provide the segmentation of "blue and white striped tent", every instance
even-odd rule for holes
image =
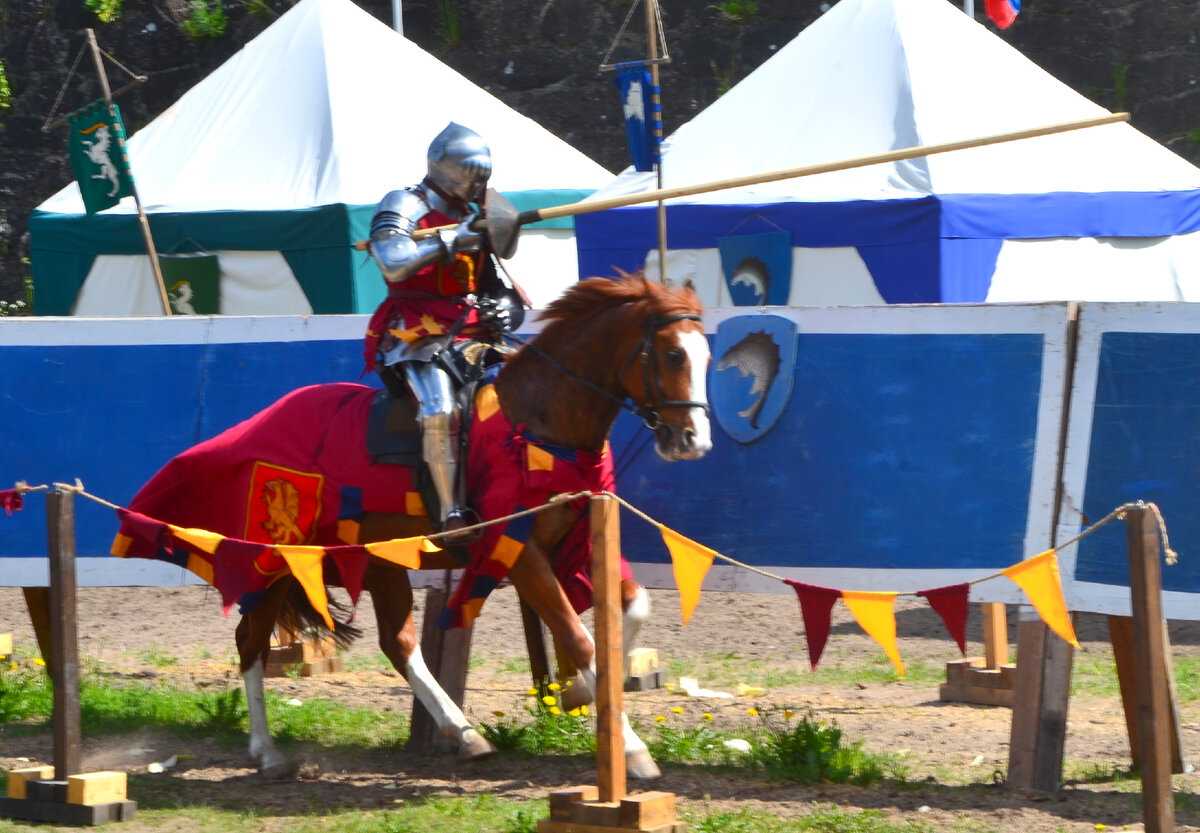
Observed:
[[[1196,300],[1200,291],[1200,170],[1126,123],[670,200],[667,204],[669,277],[695,281],[709,306],[765,302],[733,298],[726,283],[738,260],[722,265],[722,248],[741,238],[782,239],[791,251],[789,288],[785,268],[773,271],[773,304],[828,305],[889,303],[1072,300]],[[947,0],[842,0],[732,89],[666,139],[663,148],[663,187],[674,188],[927,145],[978,138],[1102,116],[1107,111],[1058,81]],[[646,205],[581,215],[576,223],[582,275],[606,275],[658,263],[655,206]],[[596,194],[595,199],[654,189],[654,174],[627,170]],[[743,286],[757,283],[743,274]]]

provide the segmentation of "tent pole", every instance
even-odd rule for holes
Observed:
[[[402,4],[402,0],[392,0],[393,22],[393,29],[398,33],[403,35]]]
[[[963,0],[963,8],[965,13],[974,20],[975,12],[974,0]]]
[[[658,63],[658,35],[656,21],[656,0],[646,0],[646,21],[648,41],[648,55],[650,67],[652,89],[651,96],[652,110],[656,117],[654,131],[657,157],[655,163],[657,189],[661,191],[663,187],[663,171],[661,154],[657,152],[661,145],[663,135],[660,78]],[[667,280],[666,265],[667,239],[666,208],[664,200],[658,200],[657,205],[657,232],[659,259],[659,281],[665,284]]]
[[[172,314],[159,261],[146,214],[141,203],[133,176],[130,171],[130,187],[139,218],[139,222],[146,245],[162,306],[164,315],[168,317]],[[93,30],[89,27],[86,31],[109,116],[115,118],[112,95],[97,42]],[[123,136],[116,136],[118,148],[128,167],[127,147]]]

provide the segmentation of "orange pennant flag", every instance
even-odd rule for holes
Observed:
[[[314,609],[322,615],[328,628],[333,631],[334,623],[328,609],[328,599],[323,577],[322,563],[325,556],[325,548],[313,546],[277,545],[273,548],[287,563],[291,572],[300,583]]]
[[[209,554],[215,554],[217,546],[226,536],[221,535],[201,529],[183,528],[167,524],[173,535],[185,543]]]
[[[1055,549],[1051,549],[1003,570],[1003,574],[1020,586],[1047,626],[1075,648],[1079,646],[1065,602]]]
[[[660,533],[671,554],[675,579],[680,596],[682,619],[684,626],[688,623],[698,603],[704,577],[711,566],[716,552],[695,542],[659,524]]]
[[[369,553],[382,559],[410,569],[419,569],[421,560],[421,553],[424,542],[428,540],[421,536],[364,544],[365,548]]]
[[[898,592],[842,591],[842,599],[864,631],[883,647],[885,653],[896,668],[900,676],[905,676],[905,669],[897,648],[894,605]]]

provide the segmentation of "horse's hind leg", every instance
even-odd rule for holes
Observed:
[[[472,727],[461,710],[438,683],[424,661],[412,615],[412,589],[406,569],[373,563],[368,568],[364,585],[371,593],[376,615],[381,649],[410,685],[415,696],[429,712],[441,732],[458,743],[458,757],[469,760],[480,759],[495,753],[495,747]]]
[[[266,590],[258,603],[250,613],[242,617],[236,629],[236,639],[240,660],[240,667],[246,694],[250,733],[249,751],[259,762],[259,773],[268,778],[285,778],[294,774],[295,768],[275,746],[268,727],[263,682],[272,633],[292,580],[290,576],[276,581]]]

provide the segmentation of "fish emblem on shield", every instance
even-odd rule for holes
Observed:
[[[785,230],[762,233],[719,237],[717,241],[727,290],[734,306],[786,305],[790,296],[792,273],[792,234]]]
[[[710,385],[713,410],[720,426],[738,442],[749,443],[761,438],[776,424],[786,407],[792,391],[796,364],[798,328],[792,320],[772,315],[748,315],[724,320],[718,327],[714,342],[714,362]]]

